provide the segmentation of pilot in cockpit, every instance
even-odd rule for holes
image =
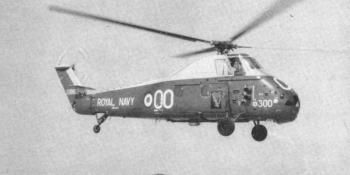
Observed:
[[[242,73],[242,66],[240,62],[239,58],[235,57],[237,58],[232,58],[228,59],[230,60],[230,65],[229,74],[234,75],[241,75]]]

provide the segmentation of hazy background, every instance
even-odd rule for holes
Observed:
[[[350,111],[350,68],[350,33],[350,3],[346,0],[315,1],[309,0],[298,4],[238,40],[238,44],[277,49],[252,49],[238,50],[257,58],[267,71],[285,81],[297,91],[301,100],[301,110],[295,122],[281,125],[264,121],[269,133],[266,141],[259,143],[254,141],[250,134],[253,123],[237,124],[235,133],[229,137],[220,137],[215,124],[203,124],[198,127],[161,121],[113,118],[102,125],[101,133],[97,135],[92,132],[92,128],[96,121],[94,116],[80,116],[72,111],[54,69],[60,54],[66,50],[73,55],[78,48],[82,48],[87,54],[85,70],[85,82],[96,88],[103,89],[121,87],[164,77],[197,59],[174,59],[169,56],[206,47],[205,44],[193,43],[95,21],[49,12],[47,6],[53,4],[102,15],[200,38],[222,40],[231,36],[270,5],[273,1],[237,0],[185,1],[181,0],[163,1],[119,0],[39,1],[19,1],[1,0],[0,5],[0,95],[0,109],[1,113],[0,130],[0,174],[152,174],[156,173],[179,174],[348,174],[350,170]],[[305,52],[299,49],[314,49]]]

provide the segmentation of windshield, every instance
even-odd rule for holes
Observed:
[[[255,76],[259,75],[263,75],[266,74],[262,72],[262,68],[258,62],[253,58],[246,54],[231,54],[233,55],[229,55],[228,59],[230,60],[231,64],[231,66],[235,71],[234,75],[242,75],[251,76],[249,75]]]
[[[215,56],[205,57],[194,62],[182,69],[174,73],[171,77],[171,79],[179,79],[200,78],[216,77],[231,76],[256,76],[267,75],[263,71],[259,63],[253,58],[246,54],[231,54],[229,55],[219,55]]]
[[[262,67],[261,66],[254,58],[250,57],[244,57],[246,58],[243,58],[247,60],[249,64],[252,69],[261,69]]]

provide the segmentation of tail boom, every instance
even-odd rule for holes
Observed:
[[[92,88],[83,86],[80,81],[78,77],[76,75],[74,69],[74,65],[70,66],[59,66],[55,67],[56,71],[67,96],[70,103],[72,107],[77,113],[82,114],[93,114],[91,107],[92,96],[88,94],[88,90],[95,90]]]

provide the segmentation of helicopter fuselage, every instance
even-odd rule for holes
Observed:
[[[162,119],[173,122],[186,122],[193,126],[197,126],[203,122],[218,122],[218,132],[224,136],[228,136],[232,134],[235,128],[235,122],[246,122],[253,121],[255,126],[252,131],[252,135],[255,140],[260,141],[264,140],[267,135],[267,129],[258,122],[269,120],[279,123],[283,123],[295,120],[299,111],[300,103],[298,96],[295,91],[279,79],[265,73],[261,67],[255,59],[246,54],[233,54],[225,56],[219,56],[204,58],[198,60],[167,79],[126,88],[95,93],[90,93],[91,88],[82,86],[78,78],[75,73],[75,65],[55,67],[64,89],[73,108],[77,113],[87,115],[96,115],[98,125],[94,125],[94,133],[100,132],[100,125],[109,117],[115,116],[122,117],[144,118],[160,120]]]
[[[174,122],[187,122],[191,123],[210,122],[215,122],[227,118],[231,118],[238,122],[247,122],[253,120],[259,121],[270,120],[280,123],[292,121],[297,117],[300,105],[299,99],[294,90],[281,84],[278,80],[271,76],[233,76],[229,77],[210,78],[200,79],[176,80],[128,88],[87,95],[77,95],[73,103],[75,111],[80,114],[86,114],[90,115],[100,113],[105,113],[110,116],[114,116],[163,119]]]

